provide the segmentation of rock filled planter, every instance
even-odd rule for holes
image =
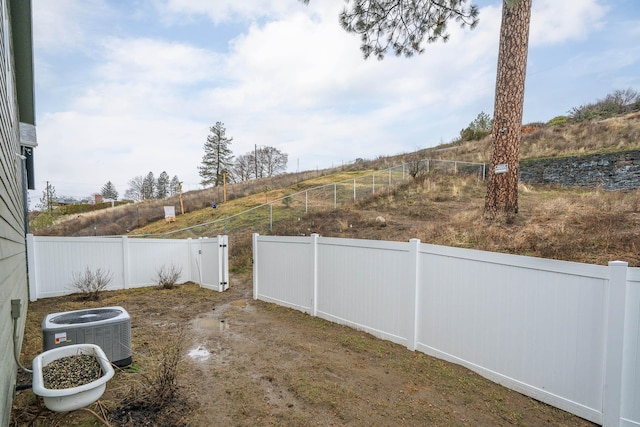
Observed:
[[[113,377],[114,371],[104,352],[99,346],[92,344],[76,344],[53,349],[39,354],[33,361],[33,392],[42,397],[47,408],[57,412],[66,412],[82,408],[98,400],[105,391],[107,381]]]

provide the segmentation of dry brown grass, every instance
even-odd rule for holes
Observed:
[[[414,237],[428,243],[604,265],[613,260],[627,261],[632,266],[640,266],[640,190],[624,192],[607,192],[599,190],[570,189],[545,186],[520,186],[520,211],[513,222],[487,222],[483,217],[485,183],[473,177],[451,176],[428,176],[397,188],[391,195],[379,195],[359,203],[354,208],[309,215],[293,227],[288,224],[279,224],[272,233],[294,235],[315,232],[325,236],[405,241]],[[387,220],[382,229],[375,224],[375,218],[380,215]]]
[[[616,259],[626,260],[633,265],[640,265],[638,251],[638,213],[640,198],[638,191],[608,193],[596,188],[591,190],[519,185],[519,213],[512,223],[486,222],[482,217],[486,184],[475,176],[426,174],[401,185],[393,191],[385,191],[359,200],[357,204],[335,211],[325,201],[334,197],[321,190],[309,195],[310,214],[300,211],[301,200],[293,199],[289,206],[274,206],[274,226],[270,230],[267,211],[208,226],[199,226],[303,189],[354,177],[368,170],[426,157],[470,161],[484,161],[488,159],[490,139],[464,143],[440,151],[424,150],[415,153],[366,161],[333,170],[284,175],[268,181],[262,180],[232,185],[228,192],[230,202],[211,209],[211,201],[219,201],[221,188],[185,193],[185,215],[179,215],[173,224],[162,221],[162,207],[167,201],[148,202],[103,211],[73,219],[82,228],[75,231],[70,222],[58,224],[55,235],[119,234],[134,229],[139,233],[162,233],[187,227],[198,226],[172,237],[197,237],[203,235],[229,234],[233,269],[238,272],[250,267],[250,236],[252,232],[298,235],[316,232],[326,236],[397,240],[419,237],[424,242],[600,264]],[[636,149],[640,149],[640,113],[600,121],[541,128],[524,136],[521,151],[523,158],[529,158]],[[374,221],[379,214],[387,220],[382,228]]]

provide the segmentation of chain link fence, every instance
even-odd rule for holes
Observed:
[[[303,190],[274,199],[234,215],[163,234],[162,236],[176,238],[227,235],[235,232],[269,234],[272,230],[274,223],[284,220],[296,221],[306,215],[341,208],[376,195],[389,192],[404,181],[426,174],[460,174],[475,175],[484,180],[487,164],[444,160],[424,159],[407,163],[350,179]]]

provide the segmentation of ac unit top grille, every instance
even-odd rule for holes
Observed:
[[[83,310],[83,313],[70,313],[64,314],[51,318],[50,321],[55,324],[73,324],[94,322],[98,321],[111,319],[122,314],[122,310],[110,309],[95,309],[93,310]]]
[[[48,314],[43,321],[43,330],[47,330],[56,329],[64,325],[73,327],[73,325],[90,324],[91,326],[111,323],[121,321],[130,317],[123,307],[114,306],[94,309],[88,309],[65,312]]]

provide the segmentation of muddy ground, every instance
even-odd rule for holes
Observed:
[[[117,372],[100,401],[102,408],[95,403],[90,408],[110,421],[110,425],[207,426],[393,426],[410,425],[439,426],[543,426],[592,426],[589,422],[497,385],[462,367],[439,360],[349,328],[333,324],[300,312],[253,300],[250,276],[231,277],[231,288],[223,293],[202,289],[190,282],[169,290],[147,288],[103,293],[99,302],[80,301],[74,296],[45,299],[30,304],[22,358],[27,363],[42,350],[40,322],[49,313],[87,308],[120,305],[128,311],[132,320],[133,366]],[[49,412],[30,390],[18,391],[12,414],[12,425],[102,425],[88,411],[78,411],[68,415]],[[153,395],[162,376],[162,359],[177,349],[182,357],[177,367],[176,392],[157,399]],[[19,382],[29,382],[29,376],[19,375]]]

